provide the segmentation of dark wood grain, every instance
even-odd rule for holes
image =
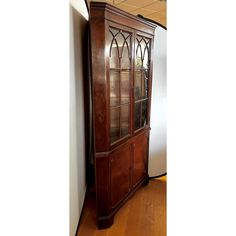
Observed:
[[[153,38],[155,25],[132,15],[106,3],[96,2],[90,2],[90,9],[91,60],[93,116],[93,137],[94,153],[94,167],[98,229],[110,227],[113,222],[114,215],[125,202],[134,194],[137,189],[148,181],[148,150],[150,123],[151,87],[152,71],[152,57],[151,59],[149,75],[147,121],[145,126],[134,132],[134,106],[135,54],[135,38],[137,34],[141,35],[150,39],[152,49],[153,45]],[[109,31],[111,27],[116,28],[118,33],[126,32],[131,35],[130,48],[130,62],[129,93],[129,113],[127,114],[128,120],[128,135],[118,138],[115,142],[111,140],[111,119],[110,111],[111,107],[110,98],[110,50]],[[121,69],[117,68],[120,74]],[[120,125],[121,121],[119,117]]]
[[[129,144],[124,147],[122,145],[122,147],[118,149],[110,155],[111,169],[111,193],[110,191],[111,197],[111,207],[114,207],[113,208],[128,194],[130,190],[130,186],[131,156],[131,147]]]
[[[134,152],[133,159],[133,186],[134,186],[142,179],[147,175],[147,137],[148,139],[147,133],[143,133],[143,134],[136,137],[134,142],[133,145]]]

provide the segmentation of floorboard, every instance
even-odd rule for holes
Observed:
[[[94,194],[88,194],[86,197],[84,208],[81,219],[77,236],[146,236],[166,236],[166,183],[167,177],[166,176],[156,179],[151,179],[148,185],[140,188],[135,194],[117,213],[114,218],[114,223],[109,229],[99,230],[97,229],[96,220],[96,215],[95,198]]]

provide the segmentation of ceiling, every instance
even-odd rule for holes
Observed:
[[[161,24],[166,27],[166,0],[138,0],[140,1],[134,0],[96,0],[96,1],[109,3],[121,9],[134,15],[136,15],[140,14],[145,17],[155,21]],[[89,7],[89,3],[94,0],[87,0]]]

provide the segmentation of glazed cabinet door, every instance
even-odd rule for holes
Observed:
[[[130,136],[131,134],[131,97],[132,65],[132,31],[126,28],[120,28],[113,25],[112,24],[108,26],[108,37],[107,45],[109,57],[108,69],[109,77],[109,87],[110,103],[109,107],[110,111],[110,143],[111,145],[120,141]]]
[[[145,133],[138,136],[136,138],[133,144],[133,168],[132,183],[134,187],[141,179],[143,179],[146,175],[147,177],[147,167],[148,161],[147,163],[148,153],[148,149],[147,151],[148,143],[148,134],[146,131]]]
[[[136,33],[135,36],[135,55],[134,78],[134,131],[136,132],[144,128],[149,125],[149,107],[150,101],[151,83],[151,74],[150,70],[151,60],[151,40],[150,36],[147,36],[142,34]]]
[[[110,159],[111,188],[111,206],[114,207],[129,193],[130,189],[130,185],[131,159],[132,155],[131,146],[128,144],[117,149],[111,154]]]

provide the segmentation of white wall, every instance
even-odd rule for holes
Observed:
[[[84,32],[88,17],[87,9],[83,0],[79,0],[75,1],[71,1],[70,10],[70,236],[75,236],[75,234],[82,209],[86,190],[85,161],[85,148],[84,125],[83,83],[83,55],[82,55]]]
[[[152,93],[151,112],[150,122],[151,130],[150,135],[149,158],[149,176],[157,176],[163,174],[167,172],[166,167],[166,108],[167,104],[166,99],[166,30],[157,25],[155,36],[154,48],[153,71]]]

